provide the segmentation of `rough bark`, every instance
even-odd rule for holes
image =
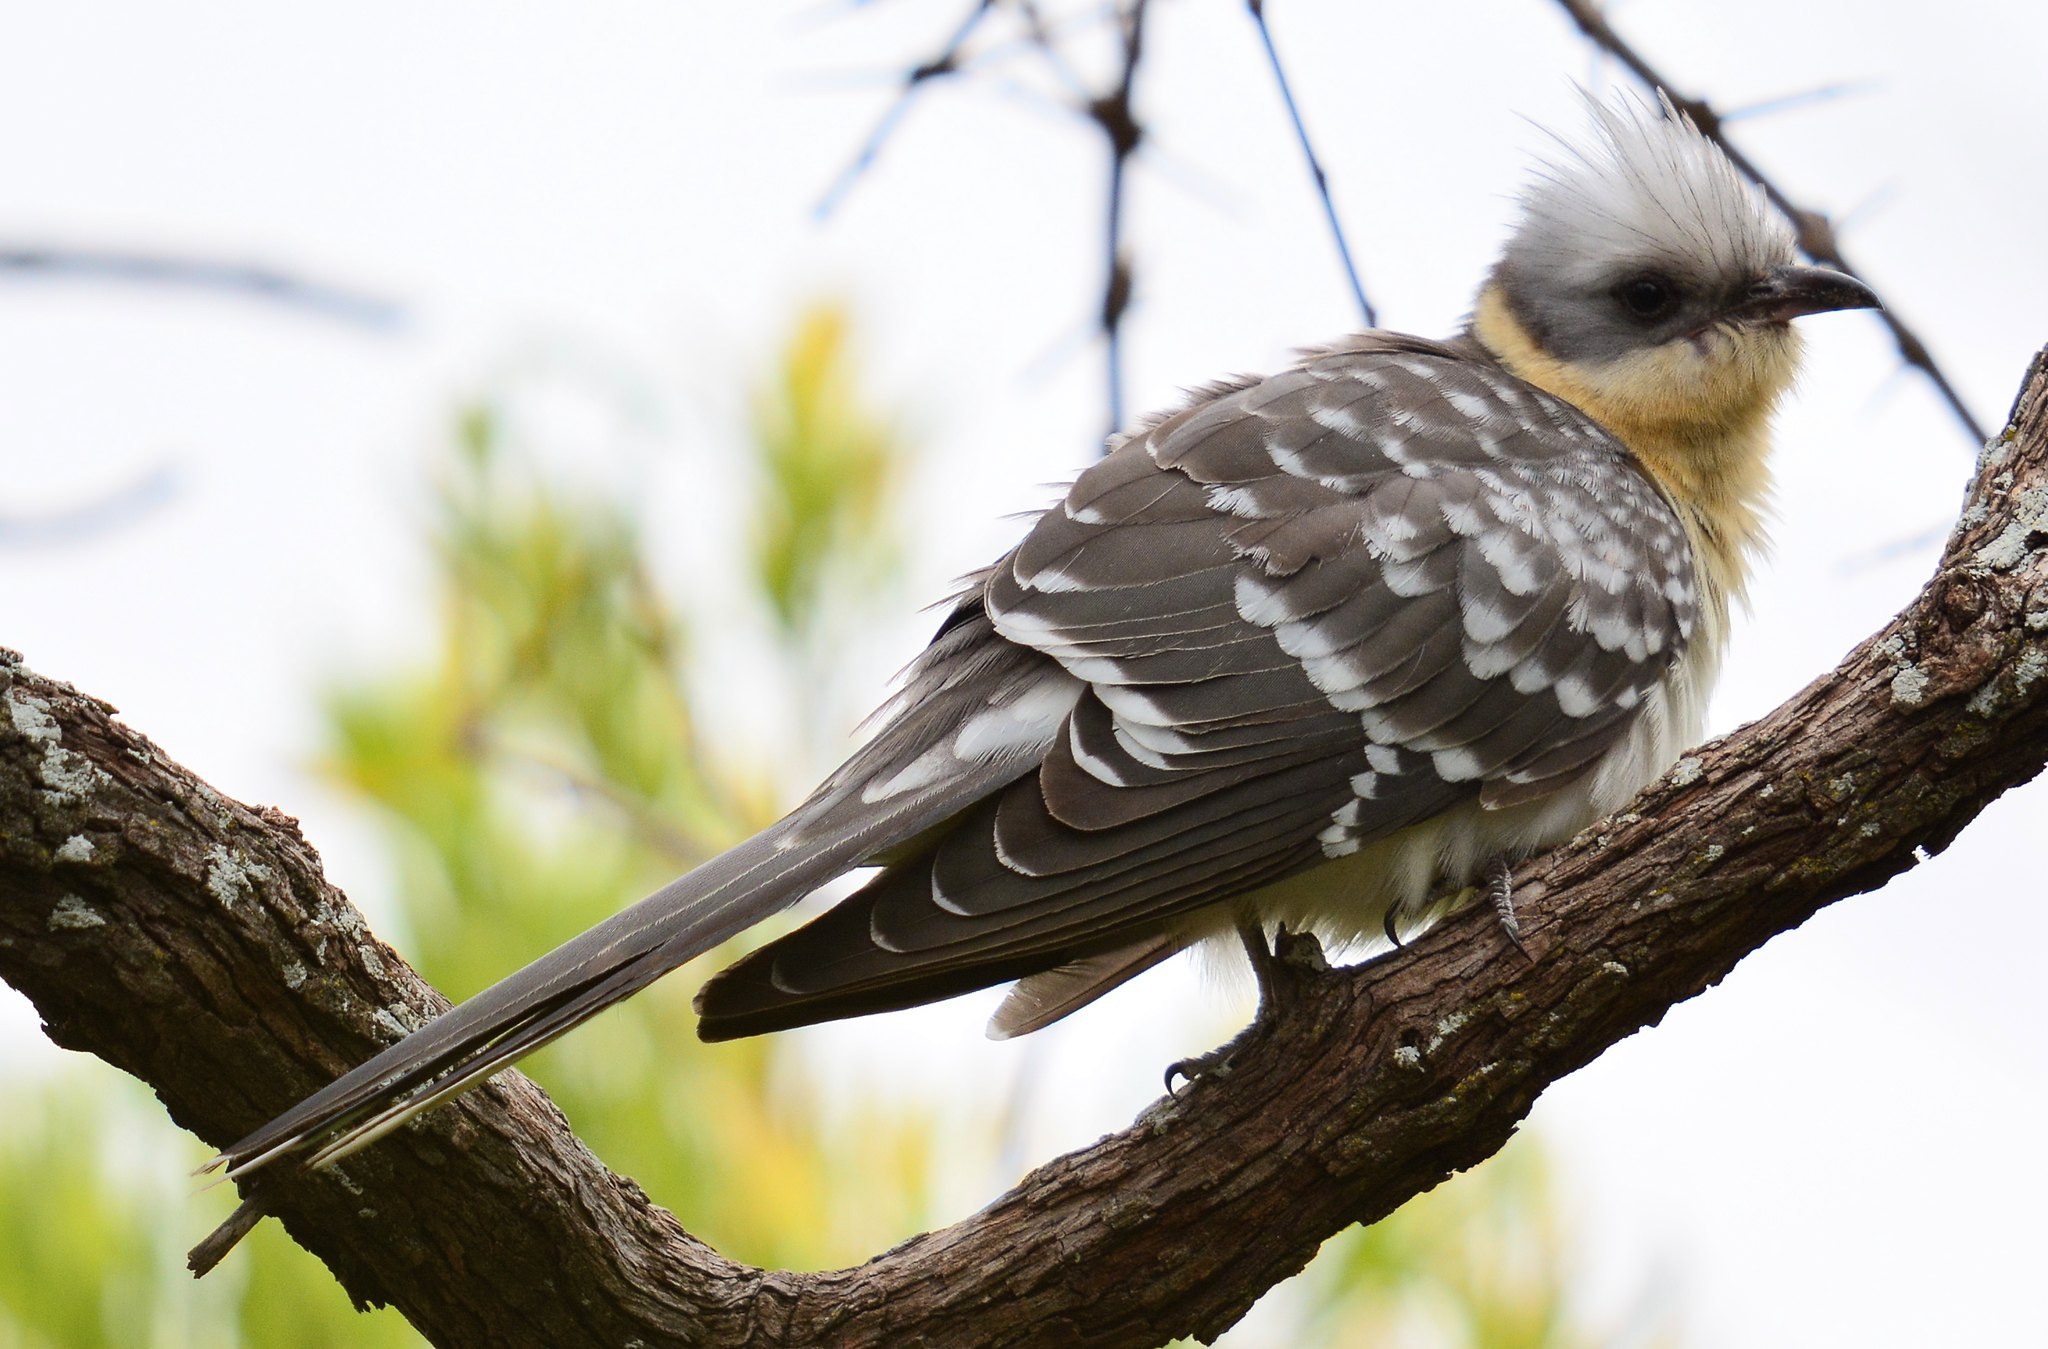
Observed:
[[[844,1271],[797,1273],[756,1269],[722,1258],[587,1152],[539,1090],[515,1072],[321,1176],[263,1178],[259,1198],[360,1302],[392,1303],[438,1345],[1155,1345],[1179,1334],[1213,1338],[1348,1223],[1369,1222],[1499,1148],[1545,1086],[1718,980],[1768,938],[1938,852],[1992,800],[2048,761],[2048,352],[2036,359],[2008,429],[1989,446],[1936,575],[1904,613],[1774,714],[1690,755],[1624,813],[1517,870],[1518,902],[1533,961],[1512,952],[1483,904],[1445,921],[1401,952],[1356,969],[1288,972],[1283,1016],[1218,1073],[1146,1111],[1128,1130],[1042,1167],[981,1213]],[[215,1145],[232,1140],[446,1004],[364,928],[288,817],[224,799],[115,720],[105,703],[29,671],[10,655],[0,669],[0,975],[32,997],[58,1044],[94,1053],[153,1086],[177,1122]]]

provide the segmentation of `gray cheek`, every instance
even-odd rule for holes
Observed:
[[[1535,286],[1510,271],[1503,277],[1505,294],[1517,318],[1547,353],[1567,362],[1607,362],[1678,340],[1697,329],[1711,317],[1712,307],[1696,300],[1682,305],[1671,317],[1647,326],[1624,311],[1608,288]]]
[[[1611,296],[1547,292],[1530,288],[1519,293],[1511,286],[1506,293],[1517,317],[1546,352],[1568,362],[1612,360],[1668,339],[1659,328],[1646,328],[1621,313]]]

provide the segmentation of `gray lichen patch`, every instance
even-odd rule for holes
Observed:
[[[78,864],[88,863],[94,858],[95,846],[91,839],[82,834],[76,834],[67,838],[58,848],[53,855],[56,862]]]
[[[44,700],[11,688],[7,695],[10,718],[16,731],[32,742],[48,745],[59,742],[60,733],[54,718],[48,713],[48,704]]]
[[[1697,757],[1686,757],[1680,759],[1669,772],[1668,778],[1672,785],[1680,787],[1692,785],[1700,780],[1703,775],[1703,760]]]
[[[105,926],[108,919],[92,909],[80,896],[67,893],[60,898],[47,920],[47,925],[51,931],[68,930],[82,930]]]
[[[1979,452],[1977,470],[1978,476],[2003,465],[2010,459],[2013,446],[2017,438],[2017,428],[2009,425],[2002,432],[1987,439]]]
[[[2030,590],[2023,604],[2023,624],[2030,632],[2048,631],[2048,579],[2036,583]]]
[[[1424,1053],[1433,1053],[1449,1038],[1453,1036],[1469,1022],[1469,1012],[1458,1011],[1440,1020],[1434,1028],[1434,1032],[1424,1048]]]
[[[2000,681],[1993,679],[1980,687],[1972,696],[1966,705],[1966,709],[1971,715],[1982,718],[1989,718],[1998,712],[2004,700],[2004,696],[2000,686]]]
[[[373,1019],[400,1038],[409,1034],[418,1027],[410,1022],[410,1018],[401,1016],[397,1009],[381,1007],[374,1010]]]
[[[1895,705],[1908,708],[1917,708],[1926,701],[1929,679],[1925,672],[1910,663],[1904,663],[1892,678],[1890,688],[1892,700]]]
[[[2022,652],[2014,664],[2015,691],[2023,697],[2048,671],[2048,654],[2037,647],[2029,647]]]
[[[62,802],[76,802],[109,780],[107,774],[85,758],[62,747],[60,729],[46,701],[16,689],[9,689],[6,696],[9,716],[14,729],[27,740],[42,747],[42,759],[37,770],[46,790]]]
[[[1974,560],[1979,565],[1998,571],[2012,570],[2042,545],[2035,541],[2048,533],[2048,487],[2027,489],[2012,507],[2012,519],[1996,538],[1979,549]]]
[[[2048,654],[2034,646],[2028,646],[2019,653],[2012,664],[2010,689],[2002,677],[1989,680],[1976,691],[1965,706],[1973,716],[1990,719],[2007,710],[2015,698],[2024,698],[2032,687],[2048,673]]]
[[[267,866],[254,862],[219,845],[214,845],[204,854],[207,865],[206,884],[209,892],[225,907],[231,908],[237,901],[253,894],[257,883],[267,881],[272,873]]]

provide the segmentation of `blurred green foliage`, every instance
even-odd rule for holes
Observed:
[[[416,666],[329,689],[325,773],[374,811],[395,855],[409,958],[452,996],[464,996],[763,824],[799,789],[770,764],[729,761],[705,736],[689,682],[705,593],[669,594],[653,572],[633,504],[557,481],[514,452],[494,405],[465,412],[438,486],[431,533],[438,621],[433,652]],[[927,1108],[895,1096],[826,1108],[783,1037],[702,1046],[688,1005],[697,974],[684,971],[527,1061],[595,1150],[718,1247],[741,1260],[797,1268],[852,1263],[934,1222],[935,1147],[954,1159],[996,1156],[999,1119],[949,1112],[943,1141]],[[204,1283],[184,1274],[182,1250],[232,1206],[227,1188],[194,1196],[184,1174],[207,1150],[169,1128],[139,1085],[82,1064],[10,1093],[9,1127],[0,1132],[0,1347],[410,1345],[418,1340],[395,1313],[355,1314],[323,1268],[267,1223]],[[844,314],[826,307],[807,313],[753,402],[749,568],[729,578],[771,622],[792,688],[821,689],[834,677],[831,637],[868,605],[900,605],[894,512],[908,463],[899,436],[860,390]],[[1281,1297],[1286,1346],[1399,1344],[1544,1349],[1595,1343],[1567,1307],[1565,1250],[1539,1158],[1523,1144],[1368,1231],[1343,1234]],[[1250,1325],[1231,1343],[1265,1344]]]
[[[753,558],[761,589],[784,632],[794,635],[815,629],[821,606],[851,588],[867,588],[888,575],[898,561],[890,525],[902,468],[901,439],[891,420],[877,415],[860,394],[850,353],[847,316],[836,306],[819,306],[802,317],[775,378],[757,392],[754,402],[754,430],[764,482],[753,527]]]
[[[1677,1332],[1654,1316],[1638,1316],[1639,1324],[1594,1330],[1568,1295],[1579,1279],[1548,1163],[1540,1147],[1524,1134],[1476,1170],[1458,1176],[1368,1228],[1353,1228],[1331,1240],[1301,1279],[1306,1310],[1298,1342],[1307,1346],[1414,1345],[1440,1349],[1593,1349],[1625,1343],[1638,1349],[1676,1349]]]

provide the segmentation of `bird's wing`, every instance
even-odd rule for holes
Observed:
[[[332,1162],[481,1080],[835,877],[919,838],[1038,764],[1083,686],[1048,656],[1001,639],[991,627],[977,585],[961,596],[933,642],[913,664],[879,733],[788,817],[446,1012],[230,1147],[207,1165],[241,1175],[278,1157],[307,1152],[309,1167]]]
[[[1285,373],[1210,397],[1129,440],[1089,471],[986,581],[987,612],[1002,635],[1046,653],[1087,686],[1038,768],[983,800],[916,855],[900,858],[834,910],[723,971],[700,992],[701,1034],[716,1039],[912,1004],[1066,966],[1124,971],[1187,915],[1346,853],[1473,796],[1494,805],[1546,794],[1569,784],[1618,741],[1691,632],[1697,604],[1683,526],[1614,440],[1587,418],[1493,366],[1431,344],[1329,352]],[[1070,980],[1056,980],[1065,1007],[1082,1005]]]

